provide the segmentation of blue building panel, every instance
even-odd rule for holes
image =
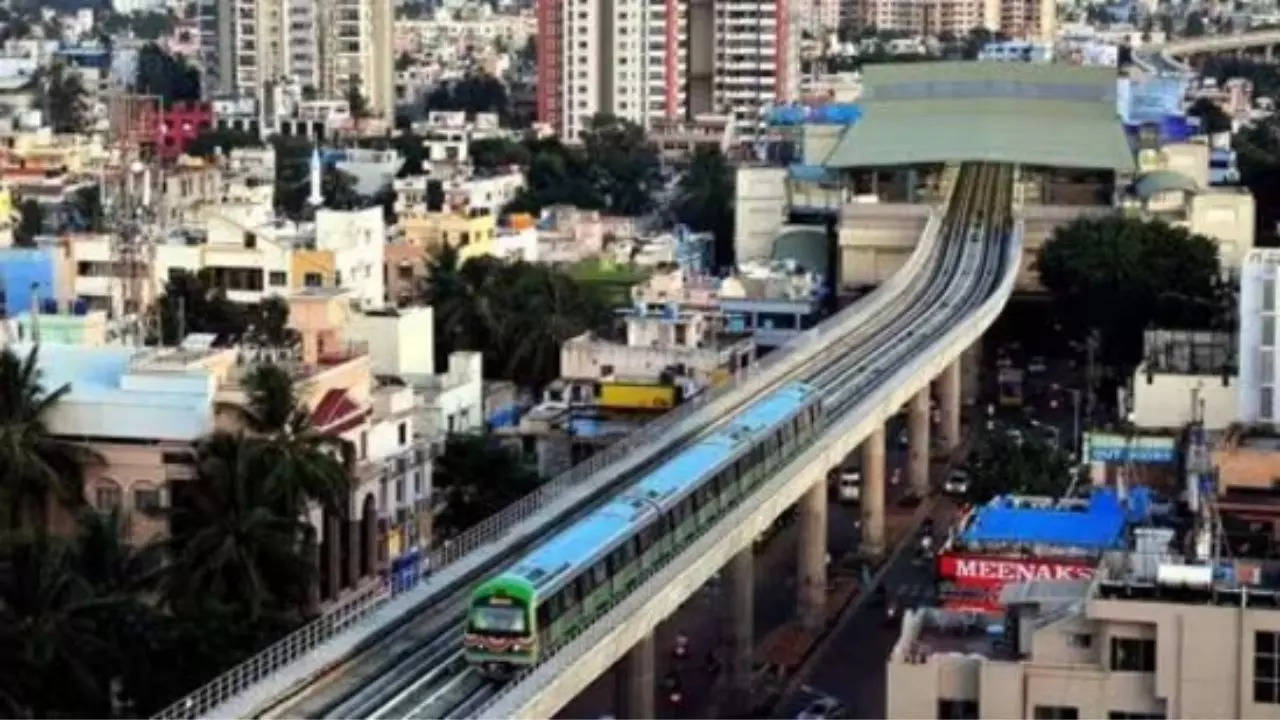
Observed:
[[[979,510],[969,526],[960,536],[963,541],[976,544],[1017,543],[1101,550],[1123,548],[1124,534],[1128,522],[1125,509],[1112,490],[1098,490],[1092,494],[1086,507],[1081,509],[1015,507],[1011,498],[1004,496],[996,497]]]
[[[53,260],[49,250],[42,248],[0,248],[0,310],[7,318],[31,309],[31,298],[34,291],[42,301],[55,298],[55,273]]]

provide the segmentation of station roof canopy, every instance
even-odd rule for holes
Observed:
[[[1069,168],[1110,169],[1130,173],[1134,167],[1133,155],[1116,110],[1116,77],[1113,69],[1041,64],[985,62],[939,62],[867,65],[864,71],[863,117],[847,129],[824,163],[830,167],[843,168],[971,161],[983,161]]]

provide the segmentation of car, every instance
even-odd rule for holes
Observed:
[[[950,495],[963,495],[968,492],[970,484],[970,477],[968,471],[961,469],[953,469],[943,484],[943,493]]]
[[[813,700],[796,716],[797,720],[823,720],[836,717],[842,712],[843,708],[839,700],[830,696],[825,696]]]
[[[1044,374],[1047,370],[1047,364],[1044,357],[1040,356],[1033,356],[1029,361],[1026,370],[1028,374]]]
[[[841,470],[837,482],[837,498],[840,502],[853,503],[859,502],[862,480],[860,470],[849,468]]]

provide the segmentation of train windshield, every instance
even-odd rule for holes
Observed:
[[[517,635],[526,634],[528,630],[524,609],[514,605],[500,606],[479,605],[473,608],[470,621],[471,630],[480,633],[504,635]]]

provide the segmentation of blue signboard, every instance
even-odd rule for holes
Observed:
[[[1177,454],[1177,447],[1173,438],[1149,436],[1128,436],[1098,433],[1086,433],[1084,438],[1085,456],[1087,462],[1153,464],[1172,464],[1176,462]]]
[[[1183,100],[1186,90],[1186,81],[1180,78],[1158,77],[1141,80],[1122,78],[1117,81],[1117,111],[1125,124],[1162,123],[1166,116],[1183,114]]]

